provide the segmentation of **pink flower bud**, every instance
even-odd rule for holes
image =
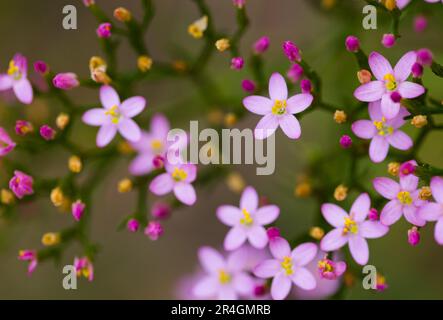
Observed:
[[[100,24],[96,31],[98,37],[103,38],[108,38],[112,35],[111,31],[112,29],[112,24],[107,22],[105,23]]]
[[[290,68],[287,73],[287,77],[294,83],[295,83],[300,80],[303,75],[304,70],[303,69],[299,64],[295,63],[290,67]]]
[[[152,206],[151,211],[152,216],[157,219],[164,219],[168,218],[171,212],[171,210],[170,206],[166,203],[161,202],[157,202]]]
[[[131,232],[137,232],[138,228],[139,230],[139,225],[140,225],[138,221],[139,220],[133,219],[129,219],[127,223],[127,229]]]
[[[310,80],[308,79],[302,79],[300,83],[301,92],[304,93],[311,93],[312,89],[312,84]]]
[[[342,148],[346,149],[351,147],[352,145],[352,141],[351,137],[347,135],[343,135],[340,139],[340,141],[339,141]]]
[[[427,48],[423,48],[418,50],[417,51],[417,62],[425,66],[431,66],[431,65],[433,61],[433,56],[432,52],[428,49]]]
[[[379,218],[378,212],[375,208],[371,208],[368,214],[368,219],[372,221],[377,221]]]
[[[163,233],[164,231],[162,226],[159,222],[155,221],[151,221],[145,229],[144,232],[150,239],[154,241],[159,239],[159,238]]]
[[[292,42],[290,41],[285,41],[283,44],[283,50],[288,59],[293,62],[297,61],[300,62],[301,60],[301,56],[299,48]]]
[[[280,237],[280,230],[276,227],[271,227],[266,230],[267,234],[269,240],[272,240],[278,237]]]
[[[246,0],[233,0],[233,2],[234,6],[235,6],[240,9],[242,9],[244,6],[246,2]]]
[[[154,157],[152,161],[154,168],[159,169],[163,168],[164,166],[164,161],[165,161],[164,157],[163,157],[159,155],[158,155]]]
[[[427,17],[421,16],[423,15],[419,15],[414,18],[414,29],[417,33],[421,33],[422,32],[427,28],[428,22],[426,18]]]
[[[58,73],[53,79],[53,84],[56,88],[65,90],[69,90],[79,86],[79,82],[75,73]]]
[[[243,90],[249,93],[254,93],[256,87],[255,83],[251,80],[246,79],[242,81],[241,85]]]
[[[346,38],[345,43],[346,49],[350,52],[358,52],[360,48],[360,42],[358,38],[354,36],[351,35]]]
[[[264,53],[268,48],[270,44],[270,42],[269,37],[265,36],[263,36],[255,42],[253,47],[255,52],[258,54]]]
[[[46,75],[49,71],[49,66],[43,61],[36,61],[34,64],[34,68],[35,72],[36,72],[42,75]]]
[[[241,70],[243,68],[244,64],[244,59],[241,57],[235,57],[231,59],[231,69],[236,70]]]
[[[267,289],[265,285],[256,285],[254,288],[254,296],[256,297],[260,297],[264,296],[267,292]]]
[[[418,78],[422,77],[423,73],[424,70],[422,65],[421,64],[417,62],[412,67],[411,71],[414,78]]]
[[[414,160],[410,160],[412,161],[408,161],[401,164],[399,168],[399,176],[402,177],[415,173],[415,171],[417,164]]]
[[[402,98],[399,92],[395,91],[391,93],[390,97],[393,102],[398,103],[400,102]]]
[[[396,41],[395,36],[392,34],[384,34],[381,42],[384,47],[389,48],[393,47],[395,45]]]
[[[81,200],[78,200],[74,202],[71,207],[71,212],[73,216],[76,221],[80,221],[84,213],[86,206]]]
[[[53,140],[55,138],[56,132],[54,129],[47,125],[44,125],[40,127],[40,133],[41,137],[47,141]]]
[[[420,234],[416,226],[415,226],[408,230],[408,243],[413,246],[415,246],[419,244],[420,240]]]
[[[32,177],[20,171],[16,170],[15,172],[14,170],[14,175],[9,182],[9,187],[12,192],[17,196],[17,198],[21,199],[26,195],[31,195],[34,193],[33,186],[33,182],[34,182]]]
[[[30,122],[23,120],[17,120],[16,123],[15,127],[15,131],[17,135],[23,136],[33,131],[33,126]]]

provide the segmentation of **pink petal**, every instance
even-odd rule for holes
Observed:
[[[338,228],[332,230],[325,235],[322,239],[320,245],[322,251],[334,251],[344,246],[348,241],[348,237],[344,235],[343,236],[343,232],[342,228]]]
[[[153,158],[154,158],[152,154],[145,154],[143,153],[139,155],[130,163],[129,170],[131,174],[137,176],[144,175],[149,173],[154,169],[153,162]]]
[[[306,265],[314,259],[317,254],[318,249],[316,244],[312,243],[304,243],[299,245],[292,251],[291,256],[293,260],[294,265],[300,267],[302,267]]]
[[[110,143],[110,142],[114,137],[117,132],[117,128],[115,125],[111,124],[102,125],[98,132],[97,136],[96,143],[98,147],[103,147]]]
[[[385,138],[381,136],[377,135],[371,140],[369,151],[370,158],[373,162],[378,163],[383,161],[386,157],[388,153],[389,149],[389,144]]]
[[[246,97],[243,101],[243,105],[247,108],[246,109],[255,114],[261,115],[265,115],[269,113],[271,113],[274,103],[271,99],[264,97],[255,95],[253,96]]]
[[[146,99],[140,96],[135,96],[123,101],[119,108],[119,109],[124,116],[128,118],[131,118],[139,114],[144,110],[146,103]]]
[[[395,103],[391,98],[390,93],[387,93],[382,96],[381,105],[382,114],[387,118],[385,119],[391,119],[395,118],[398,114],[400,110],[400,103]]]
[[[400,130],[396,130],[398,131],[394,131],[392,135],[387,136],[386,138],[389,144],[393,147],[400,150],[406,150],[410,149],[413,145],[413,141],[412,140],[407,134]]]
[[[218,299],[219,300],[235,300],[238,298],[236,293],[233,287],[229,286],[221,286],[220,288],[219,286]]]
[[[437,222],[435,226],[434,234],[435,240],[436,240],[438,244],[443,245],[443,218],[440,218]]]
[[[433,197],[439,203],[443,204],[443,178],[439,177],[433,177],[431,180],[430,185]]]
[[[372,81],[370,82],[362,85],[357,88],[354,92],[354,97],[361,101],[366,102],[373,102],[381,99],[386,90],[382,81]]]
[[[384,206],[380,215],[380,221],[385,225],[389,226],[393,224],[399,220],[401,218],[402,214],[402,207],[398,200],[395,199],[390,201]]]
[[[268,237],[265,229],[261,226],[251,226],[247,233],[247,237],[248,239],[250,244],[254,247],[258,249],[262,249],[267,245],[268,241]]]
[[[245,295],[250,294],[254,289],[254,283],[252,279],[248,274],[244,272],[240,272],[235,275],[232,280],[232,284],[236,292],[241,293],[239,294]]]
[[[284,238],[278,237],[273,239],[272,239],[269,244],[269,248],[273,257],[277,258],[278,259],[282,259],[287,256],[290,256],[291,253],[291,249],[289,243]]]
[[[196,201],[197,197],[196,198],[196,193],[194,188],[191,184],[184,182],[179,182],[178,184],[177,182],[173,188],[173,191],[178,200],[185,204],[189,206],[193,205]]]
[[[118,125],[118,129],[120,133],[123,137],[129,141],[134,142],[140,140],[141,136],[141,131],[139,127],[135,121],[129,118],[123,118],[119,121]]]
[[[389,178],[382,177],[378,177],[373,180],[373,186],[376,191],[385,198],[391,200],[396,198],[398,193],[400,192],[400,185],[395,181]]]
[[[117,92],[116,93],[115,89],[110,86],[106,85],[105,85],[100,88],[100,99],[101,103],[104,108],[109,109],[113,107],[114,106],[120,106],[120,99]]]
[[[406,220],[410,223],[417,226],[422,227],[426,224],[426,222],[423,218],[419,216],[417,207],[412,206],[404,206],[403,209],[403,213]]]
[[[400,186],[402,190],[412,192],[416,190],[419,182],[419,178],[416,176],[412,174],[408,174],[410,175],[402,176],[400,178]]]
[[[170,174],[166,173],[162,173],[153,179],[150,184],[149,188],[152,193],[159,196],[164,195],[172,191],[174,184],[174,182]]]
[[[368,62],[372,72],[377,79],[381,81],[383,81],[386,74],[393,74],[393,70],[391,65],[387,59],[377,52],[372,52],[369,56]]]
[[[374,121],[378,121],[382,120],[383,115],[381,111],[381,100],[377,100],[379,101],[371,102],[368,105],[368,110],[370,117],[371,120]]]
[[[298,94],[291,97],[287,100],[287,112],[291,114],[294,114],[299,113],[303,111],[309,107],[312,103],[313,99],[312,95],[308,93],[309,94]]]
[[[195,164],[189,163],[187,163],[180,166],[180,168],[186,172],[187,176],[185,181],[189,183],[190,183],[194,182],[197,176],[197,168]]]
[[[153,136],[157,138],[166,138],[168,133],[170,129],[170,125],[168,120],[164,115],[160,114],[156,114],[152,117],[150,127],[150,131]]]
[[[239,208],[229,205],[224,205],[217,208],[216,214],[217,218],[224,224],[228,226],[233,226],[237,225],[242,217],[242,213]]]
[[[279,215],[280,211],[279,207],[275,205],[268,205],[257,209],[254,218],[258,224],[262,225],[266,225],[271,223],[275,221]]]
[[[256,139],[262,140],[265,139],[273,134],[277,128],[279,124],[278,119],[276,116],[271,113],[266,115],[258,122],[258,123],[254,131],[254,135]]]
[[[243,228],[239,227],[232,227],[228,232],[224,240],[224,248],[229,251],[237,249],[246,241],[247,237],[247,236]]]
[[[352,130],[355,135],[360,138],[365,139],[370,139],[374,137],[376,135],[377,131],[372,121],[366,120],[358,120],[352,124]]]
[[[418,84],[411,82],[403,82],[398,86],[398,90],[402,98],[406,98],[408,99],[415,98],[425,93],[425,88],[422,86]]]
[[[287,100],[288,91],[287,88],[286,82],[282,75],[278,73],[273,73],[269,81],[269,94],[271,99],[275,101],[276,100]]]
[[[419,208],[419,216],[425,220],[430,221],[436,221],[441,217],[443,216],[443,205],[439,203],[428,203]]]
[[[350,216],[351,214],[356,222],[361,222],[365,220],[368,214],[370,209],[370,205],[371,201],[368,194],[366,193],[362,193],[354,202],[350,210]]]
[[[273,277],[280,271],[281,267],[280,262],[277,260],[273,259],[269,259],[262,262],[257,265],[254,269],[254,275],[260,278],[264,278],[265,279]]]
[[[358,264],[363,265],[367,264],[367,263],[369,259],[369,250],[367,242],[364,238],[358,235],[354,235],[349,238],[349,247],[351,254],[354,259]]]
[[[103,125],[106,121],[107,117],[105,113],[105,109],[101,108],[95,108],[97,109],[92,109],[85,112],[82,117],[82,121],[87,124],[93,126],[99,126]]]
[[[317,284],[315,279],[311,272],[308,269],[304,268],[297,268],[291,278],[295,285],[296,285],[304,290],[314,290]]]
[[[335,227],[343,227],[344,225],[344,219],[349,216],[348,215],[342,208],[334,204],[328,203],[321,205],[321,210],[324,218],[325,218],[328,223]]]
[[[412,70],[412,66],[416,63],[417,59],[417,55],[414,51],[410,51],[406,53],[402,56],[402,57],[397,63],[394,69],[394,75],[397,81],[401,82],[406,80],[409,76],[410,75]]]
[[[198,283],[194,286],[193,290],[193,294],[197,297],[202,298],[212,298],[216,294],[218,286],[218,282],[216,278],[212,276],[208,276],[198,281]]]
[[[400,107],[400,110],[397,116],[394,118],[387,121],[387,125],[391,126],[395,129],[397,129],[404,125],[406,121],[403,119],[410,114],[405,107]]]
[[[222,255],[216,250],[211,247],[206,246],[199,249],[198,254],[199,260],[201,265],[205,271],[211,274],[218,274],[218,273],[220,269],[224,269],[226,268],[226,264],[224,259]]]
[[[240,209],[245,209],[250,213],[252,213],[256,211],[258,207],[259,202],[259,198],[257,193],[255,189],[253,187],[249,186],[244,189],[244,190],[241,196],[240,203]]]
[[[279,124],[283,131],[289,138],[293,139],[297,139],[299,138],[301,134],[301,130],[299,122],[294,116],[288,114],[281,116],[278,120]]]
[[[271,289],[271,295],[274,300],[282,300],[286,298],[290,291],[292,284],[291,280],[288,276],[287,278],[283,273],[278,273],[274,278],[272,282]]]
[[[340,276],[346,271],[347,267],[346,263],[342,261],[337,261],[335,267],[335,272],[338,277]]]
[[[12,88],[13,82],[12,78],[9,75],[5,74],[0,74],[0,91],[8,90]]]
[[[27,78],[23,79],[13,83],[13,89],[16,96],[19,101],[25,104],[29,104],[32,102],[33,98],[33,90],[31,84]]]
[[[365,238],[373,239],[375,238],[379,238],[385,235],[389,230],[389,228],[381,223],[377,221],[365,221],[359,225],[358,234]]]

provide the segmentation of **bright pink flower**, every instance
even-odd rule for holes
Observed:
[[[12,151],[15,147],[16,145],[12,140],[6,131],[6,130],[1,127],[0,128],[0,157],[2,157],[6,155]]]
[[[406,176],[412,174],[414,174],[417,167],[417,163],[415,160],[411,160],[403,163],[399,166],[399,168],[398,172],[400,177]]]
[[[42,138],[46,140],[47,141],[53,140],[55,138],[56,132],[54,129],[47,125],[42,125],[44,126],[41,126],[39,131]]]
[[[157,240],[163,235],[164,231],[164,230],[160,222],[156,221],[153,221],[149,222],[147,227],[145,228],[144,233],[147,236],[152,240],[155,241]]]
[[[348,243],[351,254],[354,259],[358,264],[363,265],[367,264],[369,257],[369,249],[366,239],[370,239],[379,238],[383,236],[388,232],[389,228],[378,221],[371,221],[366,219],[370,210],[370,199],[367,193],[363,193],[356,199],[351,207],[349,214],[340,207],[334,204],[330,203],[323,204],[321,208],[322,213],[327,222],[336,228],[326,234],[321,241],[321,249],[324,251],[335,251],[342,247]]]
[[[74,268],[76,269],[77,277],[81,277],[81,276],[85,277],[89,282],[93,281],[94,277],[94,270],[92,262],[86,257],[80,257],[82,258],[75,257],[74,262]]]
[[[60,73],[56,75],[53,79],[53,84],[56,88],[64,90],[70,90],[74,88],[79,86],[79,82],[75,73],[69,73],[71,72],[67,73]]]
[[[172,191],[178,200],[187,205],[193,205],[196,201],[196,193],[194,188],[191,183],[195,181],[197,173],[197,167],[193,164],[181,164],[173,165],[167,162],[165,164],[166,172],[159,175],[152,180],[149,187],[150,191],[156,195],[161,196],[171,192]]]
[[[376,163],[382,162],[387,156],[390,146],[400,150],[407,150],[412,147],[413,143],[412,139],[405,133],[399,129],[405,122],[404,117],[410,114],[406,109],[402,107],[396,117],[388,120],[383,116],[381,111],[380,102],[371,102],[368,109],[371,120],[358,120],[352,124],[352,130],[357,137],[364,139],[372,139],[369,148],[369,155],[371,160]]]
[[[98,37],[103,38],[108,38],[112,35],[111,31],[112,29],[112,24],[107,22],[105,23],[100,24],[96,31]]]
[[[20,171],[16,170],[15,172],[14,170],[14,175],[9,182],[9,187],[12,192],[17,196],[17,198],[21,199],[26,195],[31,195],[34,193],[33,186],[33,182],[34,182],[32,177]]]
[[[301,54],[299,49],[293,42],[289,41],[285,41],[282,46],[285,54],[291,62],[300,62],[301,60]]]
[[[352,141],[351,137],[347,135],[343,135],[340,139],[339,144],[340,142],[341,147],[345,149],[350,148],[352,145]]]
[[[8,71],[4,74],[0,74],[0,91],[3,91],[11,89],[13,90],[16,96],[19,101],[25,104],[30,104],[33,99],[33,91],[32,86],[30,82],[27,77],[27,59],[20,54],[16,54],[12,60],[10,61]]]
[[[255,91],[256,87],[255,83],[252,80],[246,79],[242,81],[241,85],[243,90],[249,93],[253,93]]]
[[[401,97],[408,99],[415,98],[421,95],[425,92],[425,88],[418,84],[406,81],[411,73],[412,67],[417,60],[417,54],[413,51],[409,51],[401,58],[393,69],[389,61],[377,52],[372,52],[369,56],[369,65],[373,74],[377,80],[364,84],[357,88],[354,93],[355,98],[364,102],[372,102],[381,101],[381,109],[383,114],[388,120],[397,116],[400,110],[400,103],[392,101],[391,96],[392,92],[398,91]]]
[[[151,214],[154,218],[159,219],[167,219],[171,213],[171,208],[169,204],[162,202],[157,202],[152,206],[151,210]]]
[[[37,254],[35,250],[20,250],[19,253],[18,259],[22,261],[29,261],[28,270],[28,275],[30,275],[33,273],[37,266],[38,265]]]
[[[275,221],[279,215],[280,211],[278,207],[274,205],[267,205],[259,208],[259,199],[256,190],[252,187],[247,187],[243,192],[240,201],[240,207],[225,205],[219,207],[216,214],[219,220],[224,224],[231,227],[224,240],[224,246],[225,250],[234,250],[240,247],[247,241],[254,247],[260,249],[264,248],[268,242],[268,238],[266,230],[264,226]]]
[[[244,269],[243,259],[235,258],[234,254],[229,255],[226,260],[218,251],[210,247],[203,247],[199,249],[198,255],[201,265],[206,273],[206,276],[199,280],[193,289],[194,295],[200,298],[213,298],[215,297],[220,300],[233,300],[237,299],[242,295],[250,295],[254,287],[254,283],[252,277],[242,269]]]
[[[291,66],[287,73],[287,77],[294,83],[295,83],[300,80],[303,75],[304,70],[303,69],[299,64],[295,63],[291,65]]]
[[[289,293],[293,283],[297,286],[305,290],[313,290],[316,286],[316,281],[313,275],[305,266],[315,258],[317,251],[317,246],[313,243],[305,243],[301,244],[291,251],[289,243],[284,238],[276,238],[270,242],[270,249],[271,253],[275,259],[271,259],[263,261],[254,269],[254,273],[257,277],[266,279],[273,278],[271,289],[271,295],[273,299],[278,300],[285,299]]]
[[[30,122],[23,120],[17,120],[16,123],[15,127],[15,131],[17,135],[23,136],[33,131],[33,126]]]
[[[84,213],[86,206],[81,200],[78,200],[73,203],[72,204],[71,208],[71,212],[73,216],[76,221],[80,221]]]
[[[419,244],[420,240],[420,234],[418,228],[415,226],[412,227],[412,228],[408,230],[408,243],[413,246],[415,246]]]
[[[294,114],[302,112],[310,106],[314,97],[310,94],[298,94],[293,96],[288,99],[288,92],[285,80],[279,73],[274,73],[271,77],[269,83],[269,92],[270,98],[259,96],[252,96],[246,97],[243,101],[244,106],[251,112],[260,115],[264,116],[256,126],[254,134],[256,139],[265,139],[274,133],[279,126],[288,137],[292,139],[298,139],[301,134],[301,130],[299,122],[293,115]]]
[[[358,38],[354,36],[351,35],[346,38],[345,43],[346,49],[350,52],[358,52],[360,49],[360,42]]]
[[[101,127],[98,133],[96,142],[98,147],[103,147],[110,143],[118,131],[124,138],[131,142],[137,142],[141,137],[141,131],[136,122],[132,118],[136,116],[144,110],[147,101],[141,96],[130,97],[121,103],[118,93],[110,86],[105,85],[100,88],[100,98],[103,108],[92,109],[86,112],[82,118],[83,122],[92,126],[99,126]]]
[[[390,200],[383,208],[380,215],[380,221],[385,225],[389,226],[398,221],[401,217],[403,215],[409,223],[418,226],[424,226],[426,222],[418,215],[418,209],[428,202],[420,199],[419,196],[420,190],[417,190],[419,178],[412,174],[400,177],[400,184],[390,178],[382,177],[375,178],[373,181],[373,186],[376,191],[386,199]]]
[[[392,34],[384,34],[381,42],[384,47],[389,48],[393,47],[395,45],[396,41],[396,39],[394,35]]]
[[[373,208],[371,208],[368,215],[368,219],[372,221],[375,221],[379,220],[379,215],[377,209]]]
[[[318,272],[321,278],[324,279],[330,280],[334,280],[338,277],[339,277],[345,272],[347,267],[345,262],[341,261],[334,261],[325,257],[318,261],[317,266],[318,264]]]
[[[432,195],[436,202],[429,202],[423,206],[419,210],[419,216],[424,219],[428,221],[437,221],[435,228],[434,235],[435,239],[438,244],[443,245],[443,178],[439,177],[433,177],[430,184]]]
[[[138,220],[134,219],[129,219],[127,223],[127,229],[131,232],[137,232],[137,231],[139,228],[140,224]]]
[[[244,64],[244,59],[241,57],[235,57],[231,59],[231,69],[237,70],[241,70],[243,68]]]
[[[268,48],[270,44],[270,42],[269,37],[265,36],[263,36],[255,42],[253,47],[255,52],[258,54],[264,53]]]

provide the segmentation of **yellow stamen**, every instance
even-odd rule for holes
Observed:
[[[285,256],[283,260],[283,262],[281,262],[281,265],[285,272],[288,276],[293,274],[293,268],[292,270],[293,265],[292,262],[292,258],[288,256]]]
[[[397,195],[397,197],[401,204],[407,205],[411,205],[413,201],[411,195],[408,191],[400,191]]]
[[[172,178],[177,182],[185,180],[187,177],[187,173],[182,169],[177,168],[179,167],[175,167],[173,172],[172,173]]]
[[[374,121],[373,123],[377,130],[379,135],[382,136],[390,135],[392,134],[394,130],[393,127],[389,126],[386,125],[386,118],[384,117],[383,116],[381,121]]]
[[[11,76],[16,80],[21,80],[19,79],[23,76],[22,75],[19,68],[15,63],[14,60],[11,60],[9,64],[9,67],[7,72],[9,76]]]
[[[163,144],[161,140],[157,139],[153,139],[151,142],[151,147],[154,152],[160,152],[162,150],[163,146]]]
[[[112,123],[117,124],[119,121],[121,115],[120,115],[119,111],[118,106],[114,105],[114,106],[110,108],[110,109],[105,112],[105,114],[111,116],[111,119]]]
[[[272,108],[272,113],[276,115],[282,115],[286,113],[286,110],[287,104],[286,100],[275,100],[274,106]]]
[[[355,221],[348,217],[345,217],[345,225],[343,229],[343,234],[345,235],[349,233],[350,232],[354,234],[357,234],[358,231],[358,227]]]
[[[243,218],[240,219],[240,223],[246,225],[251,225],[253,223],[253,219],[250,214],[246,209],[242,209]]]
[[[397,83],[395,78],[393,74],[386,74],[384,77],[385,83],[385,87],[390,91],[392,91],[396,89],[397,87]]]
[[[231,281],[231,277],[230,274],[223,270],[219,270],[219,276],[218,278],[220,283],[223,284],[229,283]]]

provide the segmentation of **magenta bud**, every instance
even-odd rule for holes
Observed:
[[[415,226],[408,230],[408,243],[413,246],[415,246],[419,244],[420,240],[420,234],[416,226]]]
[[[78,200],[72,204],[71,208],[71,212],[73,216],[76,221],[80,221],[84,213],[86,206],[81,200]]]
[[[351,35],[346,38],[345,43],[346,49],[350,52],[358,52],[360,48],[360,42],[358,38],[354,36]]]
[[[267,290],[265,285],[256,285],[254,288],[254,296],[256,297],[260,297],[266,294]]]
[[[393,92],[392,92],[390,96],[391,100],[395,103],[399,103],[400,102],[402,98],[399,92],[395,91]]]
[[[396,39],[394,35],[392,34],[384,34],[381,42],[384,47],[389,48],[393,47],[395,45],[396,41]]]
[[[375,208],[371,208],[368,214],[368,216],[369,220],[373,221],[377,221],[379,218],[378,212]]]
[[[103,38],[108,38],[112,35],[111,31],[112,29],[112,24],[107,22],[105,23],[100,24],[96,31],[98,37]]]
[[[43,61],[36,61],[34,64],[34,69],[36,73],[38,73],[42,75],[46,75],[49,71],[49,66]]]
[[[40,127],[40,133],[41,137],[47,141],[53,140],[55,138],[56,132],[54,129],[47,125],[44,125]]]
[[[295,83],[300,80],[303,75],[303,69],[299,64],[295,63],[294,63],[288,71],[287,73],[287,77],[289,78],[291,82]]]
[[[164,161],[165,161],[164,157],[163,157],[159,155],[158,155],[154,157],[152,161],[154,168],[159,169],[163,168],[164,166]]]
[[[302,79],[300,83],[301,92],[304,93],[311,93],[312,89],[312,84],[310,80],[308,79]]]
[[[272,240],[276,238],[280,237],[280,230],[276,227],[271,227],[266,230],[267,234],[269,240]]]
[[[129,219],[127,223],[127,227],[128,231],[133,232],[137,232],[139,228],[139,224],[140,225],[138,220],[131,218],[133,219]]]
[[[236,70],[241,70],[243,68],[244,64],[244,59],[241,57],[235,57],[231,59],[231,69]]]
[[[427,27],[428,23],[428,22],[425,16],[419,15],[414,18],[414,30],[418,33],[424,32]]]
[[[339,141],[342,148],[346,149],[351,147],[352,145],[352,141],[351,137],[347,135],[343,135],[340,139],[340,141]]]
[[[163,233],[164,231],[162,226],[159,222],[155,221],[151,221],[145,229],[144,232],[150,239],[154,241],[159,239],[159,238]]]
[[[154,218],[162,220],[168,218],[171,212],[171,210],[170,206],[166,203],[160,202],[158,202],[154,204],[151,209],[151,213]]]
[[[75,73],[58,73],[53,79],[53,84],[56,88],[64,90],[69,90],[79,86],[79,82]]]
[[[33,126],[30,122],[23,120],[17,120],[16,123],[15,127],[15,131],[17,135],[23,136],[33,131]]]
[[[415,173],[415,171],[417,164],[416,162],[412,160],[413,161],[408,161],[401,164],[399,168],[399,176],[402,177]]]
[[[264,53],[268,48],[270,44],[270,42],[269,37],[265,36],[263,36],[255,42],[253,47],[255,52],[258,54]]]
[[[241,84],[242,88],[245,92],[252,93],[255,91],[256,87],[255,83],[251,80],[246,79],[244,80],[243,80]]]
[[[417,62],[412,67],[411,71],[414,78],[418,78],[422,77],[424,69],[422,65],[421,64]]]
[[[292,42],[290,41],[285,41],[282,46],[285,54],[288,58],[289,60],[293,62],[297,61],[300,62],[301,60],[301,56],[299,48]]]
[[[426,48],[422,48],[422,49],[417,50],[417,62],[425,66],[431,66],[433,61],[433,56],[432,51]]]

